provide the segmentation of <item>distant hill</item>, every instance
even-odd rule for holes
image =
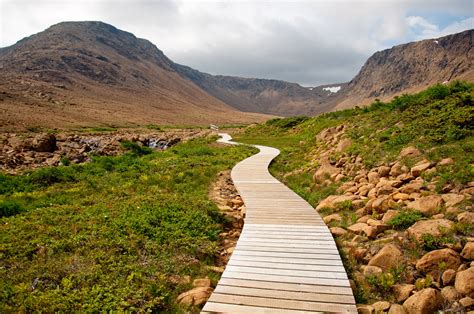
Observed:
[[[242,113],[207,93],[174,70],[174,63],[170,60],[155,46],[147,40],[137,38],[132,34],[119,30],[112,26],[101,22],[63,22],[55,25],[42,32],[23,39],[12,46],[0,49],[0,69],[2,76],[0,83],[0,124],[2,129],[15,129],[34,126],[61,127],[98,125],[102,124],[123,126],[152,123],[171,124],[244,123],[267,120],[268,116],[250,113]]]
[[[344,99],[337,104],[336,109],[348,108],[362,104],[366,104],[377,98],[385,100],[404,93],[417,92],[433,84],[447,82],[458,79],[474,82],[474,50],[473,46],[474,30],[469,30],[463,32],[435,39],[431,39],[399,45],[392,48],[377,52],[368,59],[360,71],[341,91],[340,97]]]

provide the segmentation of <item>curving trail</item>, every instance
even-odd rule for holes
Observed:
[[[357,312],[353,295],[348,279],[335,243],[329,230],[317,212],[307,202],[276,179],[268,171],[269,164],[279,153],[279,149],[255,145],[261,152],[238,163],[232,170],[231,177],[246,206],[245,224],[235,249],[215,290],[203,308],[203,312],[258,313]],[[219,134],[222,138],[218,142],[236,145],[228,134]]]

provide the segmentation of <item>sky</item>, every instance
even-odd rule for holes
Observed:
[[[411,41],[438,37],[474,28],[474,0],[271,0],[196,1],[145,0],[0,0],[0,47],[8,46],[25,37],[43,30],[58,22],[93,20],[105,22],[149,40],[174,61],[211,74],[231,75],[285,80],[307,86],[314,86],[348,81],[356,75],[368,57],[377,51]]]

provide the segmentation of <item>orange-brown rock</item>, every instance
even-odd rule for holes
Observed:
[[[446,269],[450,269],[457,270],[461,263],[461,258],[459,254],[452,249],[446,248],[432,251],[424,255],[416,264],[416,269],[424,273],[428,273],[440,270],[440,265],[443,264]]]
[[[438,290],[431,288],[426,288],[416,293],[407,299],[403,304],[404,308],[406,309],[408,314],[431,314],[442,308],[444,299],[440,292]]]
[[[398,266],[402,263],[401,259],[403,255],[399,248],[393,244],[386,244],[375,256],[371,258],[368,264],[370,266],[377,266],[385,270]]]

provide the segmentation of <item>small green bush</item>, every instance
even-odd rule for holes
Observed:
[[[0,217],[7,217],[15,215],[23,211],[24,211],[24,209],[18,202],[14,201],[6,200],[8,201],[0,201]]]
[[[402,230],[407,228],[423,218],[423,216],[419,211],[413,210],[407,209],[409,210],[404,210],[400,211],[398,215],[391,219],[391,220],[387,223],[395,229]]]
[[[283,118],[279,118],[271,119],[266,122],[266,124],[270,126],[274,126],[283,129],[288,129],[296,126],[308,120],[310,118],[306,116],[294,116],[296,117]]]
[[[431,234],[423,234],[421,238],[423,243],[423,247],[426,251],[430,251],[443,248],[446,244],[452,244],[456,243],[456,241],[452,236],[448,235],[443,236],[439,237],[436,237]]]
[[[154,151],[150,148],[145,146],[142,146],[137,143],[129,141],[123,141],[121,144],[123,148],[130,150],[132,153],[133,154],[137,156],[143,156],[149,154],[150,154]]]

